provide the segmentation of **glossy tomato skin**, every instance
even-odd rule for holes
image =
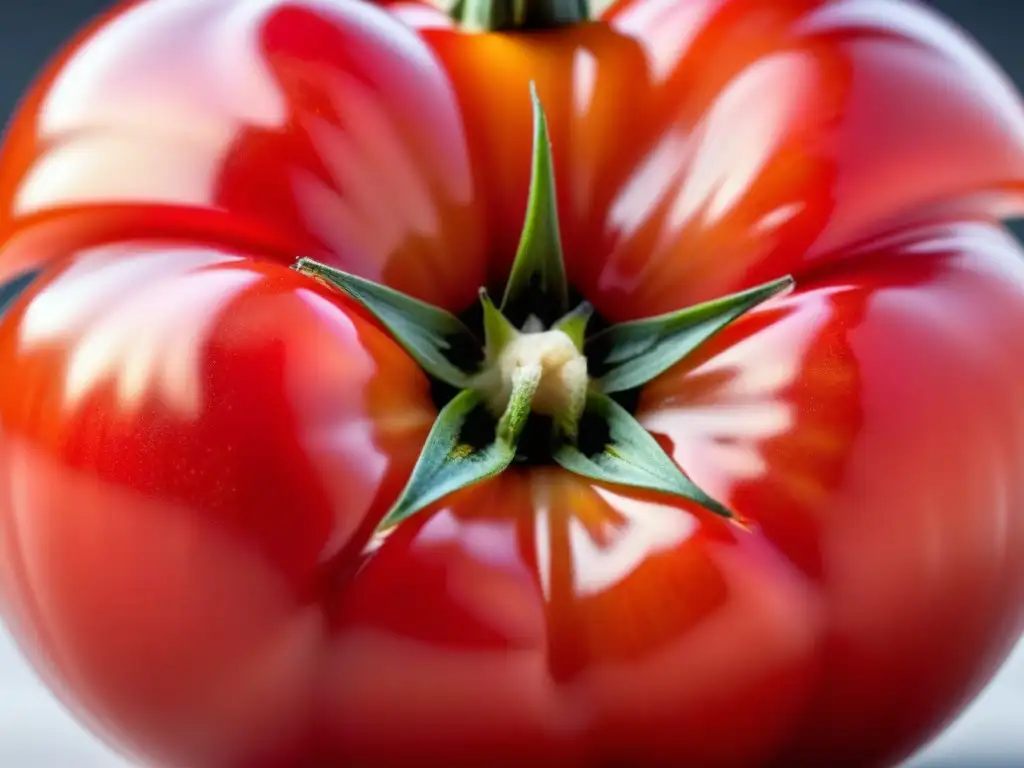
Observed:
[[[551,34],[467,35],[426,4],[373,5],[346,0],[144,0],[111,13],[64,52],[21,106],[0,164],[0,278],[43,267],[43,274],[0,322],[0,598],[17,638],[65,701],[99,733],[148,764],[214,768],[282,768],[329,764],[562,765],[885,766],[918,746],[979,690],[1019,635],[1024,619],[1024,341],[1024,261],[995,218],[1019,210],[1024,166],[1024,111],[1003,77],[951,27],[918,6],[862,0],[635,0],[614,5],[601,22]],[[377,547],[367,536],[402,487],[435,413],[426,379],[389,337],[352,303],[286,269],[297,255],[313,256],[458,311],[470,304],[480,283],[501,280],[515,250],[529,176],[529,82],[535,81],[550,122],[568,270],[573,283],[611,320],[654,314],[792,271],[799,290],[752,313],[642,391],[637,416],[696,482],[750,519],[750,532],[661,497],[592,484],[552,470],[513,471],[415,517]]]
[[[89,710],[129,741],[141,741],[159,757],[232,764],[231,742],[290,737],[305,706],[317,625],[301,607],[319,602],[334,557],[344,558],[346,546],[381,499],[400,490],[435,414],[425,377],[383,332],[292,271],[212,247],[136,244],[93,248],[54,272],[38,298],[4,324],[3,356],[20,361],[5,380],[5,392],[25,392],[24,408],[5,412],[4,595],[11,599],[15,623],[38,635],[45,653]],[[189,711],[187,730],[167,746],[167,725]]]

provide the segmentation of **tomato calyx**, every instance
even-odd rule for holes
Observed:
[[[572,336],[563,329],[569,323],[579,326],[593,312],[588,302],[546,331],[536,315],[531,316],[520,332],[492,303],[485,289],[481,289],[485,335],[485,362],[471,386],[483,393],[486,405],[494,416],[499,417],[506,412],[517,388],[529,387],[531,391],[530,407],[534,413],[553,418],[555,428],[571,439],[576,439],[579,420],[583,413],[589,384],[587,360],[583,352],[582,330]]]
[[[590,17],[589,0],[458,0],[450,9],[450,15],[465,29],[471,31],[535,31],[549,29],[586,22]]]
[[[787,276],[735,294],[669,313],[604,327],[588,335],[595,309],[585,300],[569,311],[570,295],[560,236],[551,150],[543,108],[532,86],[534,111],[532,171],[525,219],[517,250],[499,307],[481,287],[477,328],[445,310],[384,286],[307,258],[299,259],[292,268],[348,295],[369,311],[445,393],[438,415],[405,488],[377,528],[381,534],[456,491],[495,476],[514,464],[553,464],[575,474],[608,483],[656,491],[692,501],[717,514],[735,520],[733,512],[694,484],[620,401],[691,354],[706,341],[754,307],[791,289],[794,280]]]

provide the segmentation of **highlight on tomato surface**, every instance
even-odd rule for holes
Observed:
[[[298,768],[356,765],[672,765],[834,768],[895,765],[939,732],[991,679],[1024,628],[1024,258],[1002,221],[1024,213],[1024,101],[987,55],[947,19],[904,0],[622,0],[599,10],[580,0],[462,0],[445,9],[421,0],[135,0],[111,11],[69,43],[25,96],[0,152],[0,614],[47,684],[92,732],[142,766]]]

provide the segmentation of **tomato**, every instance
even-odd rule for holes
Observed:
[[[147,764],[212,768],[419,764],[524,765],[876,766],[895,762],[928,740],[982,689],[1024,628],[1024,259],[999,219],[1024,212],[1024,108],[1008,81],[960,31],[921,6],[886,0],[621,0],[593,21],[540,31],[471,32],[426,3],[344,0],[140,0],[102,17],[49,66],[9,127],[0,171],[0,283],[39,272],[0,318],[0,583],[4,618],[49,684],[95,733]],[[797,289],[752,310],[638,391],[632,413],[695,483],[743,517],[743,528],[686,500],[572,474],[557,466],[519,466],[446,496],[376,540],[373,533],[408,481],[440,408],[431,379],[364,304],[290,267],[303,255],[456,313],[474,304],[479,286],[501,287],[513,264],[531,186],[531,82],[546,109],[567,281],[610,323],[650,317],[793,274]]]

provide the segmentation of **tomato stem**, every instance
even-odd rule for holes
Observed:
[[[589,0],[458,0],[451,11],[453,18],[465,28],[476,31],[520,31],[553,29],[584,22],[590,19]]]
[[[552,417],[567,437],[574,437],[585,402],[589,384],[586,358],[569,335],[558,329],[519,332],[507,324],[510,334],[500,346],[492,347],[482,371],[472,384],[481,391],[488,406],[493,414],[501,414],[506,410],[517,381],[527,371],[536,371],[537,381],[532,398],[533,412]]]

